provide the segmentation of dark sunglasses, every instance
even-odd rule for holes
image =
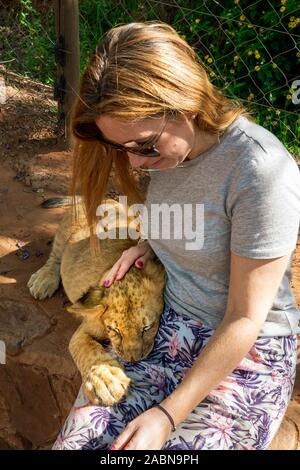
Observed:
[[[156,146],[161,136],[165,129],[168,122],[171,117],[171,114],[167,114],[164,125],[158,135],[153,139],[140,145],[133,147],[127,147],[107,140],[102,137],[97,139],[109,145],[117,150],[122,151],[129,152],[140,156],[147,157],[156,157],[160,156],[160,153]]]

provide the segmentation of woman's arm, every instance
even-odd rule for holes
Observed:
[[[176,425],[184,420],[209,393],[217,385],[237,367],[240,362],[249,351],[256,340],[274,299],[289,261],[289,256],[270,259],[251,259],[238,256],[231,253],[230,282],[226,312],[223,320],[196,361],[175,391],[164,400],[161,404],[172,416]]]
[[[232,254],[231,259],[229,291],[225,315],[223,320],[194,364],[189,370],[180,384],[161,404],[173,418],[176,426],[186,418],[210,392],[216,386],[232,372],[252,347],[267,316],[289,261],[289,256],[270,259],[250,259]],[[171,425],[169,420],[162,411],[155,407],[146,411],[129,423],[125,429],[116,439],[112,449],[119,449],[134,450],[161,449],[170,436],[171,430]]]

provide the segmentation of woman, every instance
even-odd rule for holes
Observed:
[[[300,178],[295,161],[274,135],[254,122],[245,109],[227,98],[209,82],[204,68],[197,61],[193,50],[168,24],[146,22],[123,25],[110,30],[91,58],[84,74],[72,121],[76,142],[74,152],[73,193],[79,191],[83,195],[90,225],[95,223],[97,206],[104,198],[112,163],[117,183],[130,202],[144,202],[147,210],[163,202],[169,207],[201,206],[197,223],[200,244],[190,244],[190,232],[178,237],[149,236],[147,240],[126,251],[113,267],[106,282],[107,287],[123,277],[132,264],[140,267],[152,256],[157,255],[166,268],[165,308],[153,351],[146,359],[137,363],[123,363],[127,373],[135,380],[128,397],[114,407],[91,406],[81,391],[53,449],[266,449],[272,440],[286,411],[295,380],[297,336],[300,315],[290,288],[290,263],[296,244],[299,225]],[[153,169],[145,202],[129,168]]]

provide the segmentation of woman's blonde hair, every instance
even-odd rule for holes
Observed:
[[[71,123],[71,130],[75,138],[73,153],[73,172],[71,184],[71,195],[81,194],[85,207],[87,219],[93,235],[96,218],[96,209],[106,196],[109,177],[113,167],[115,184],[119,191],[127,196],[129,205],[135,202],[143,202],[143,197],[139,191],[138,184],[132,172],[126,152],[120,152],[101,142],[101,133],[95,123],[95,118],[105,114],[121,119],[135,121],[164,114],[169,111],[176,115],[190,112],[197,115],[195,120],[200,129],[220,135],[240,114],[251,117],[245,108],[224,96],[209,80],[205,69],[198,60],[194,50],[170,25],[162,22],[147,21],[130,23],[113,28],[107,32],[104,40],[100,42],[91,56],[81,80],[79,95],[72,112]]]

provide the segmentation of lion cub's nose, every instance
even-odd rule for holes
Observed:
[[[130,362],[137,362],[137,360],[132,354],[130,357]]]
[[[137,362],[143,359],[143,358],[142,354],[134,354],[132,353],[127,355],[128,359],[126,359],[130,362]]]

